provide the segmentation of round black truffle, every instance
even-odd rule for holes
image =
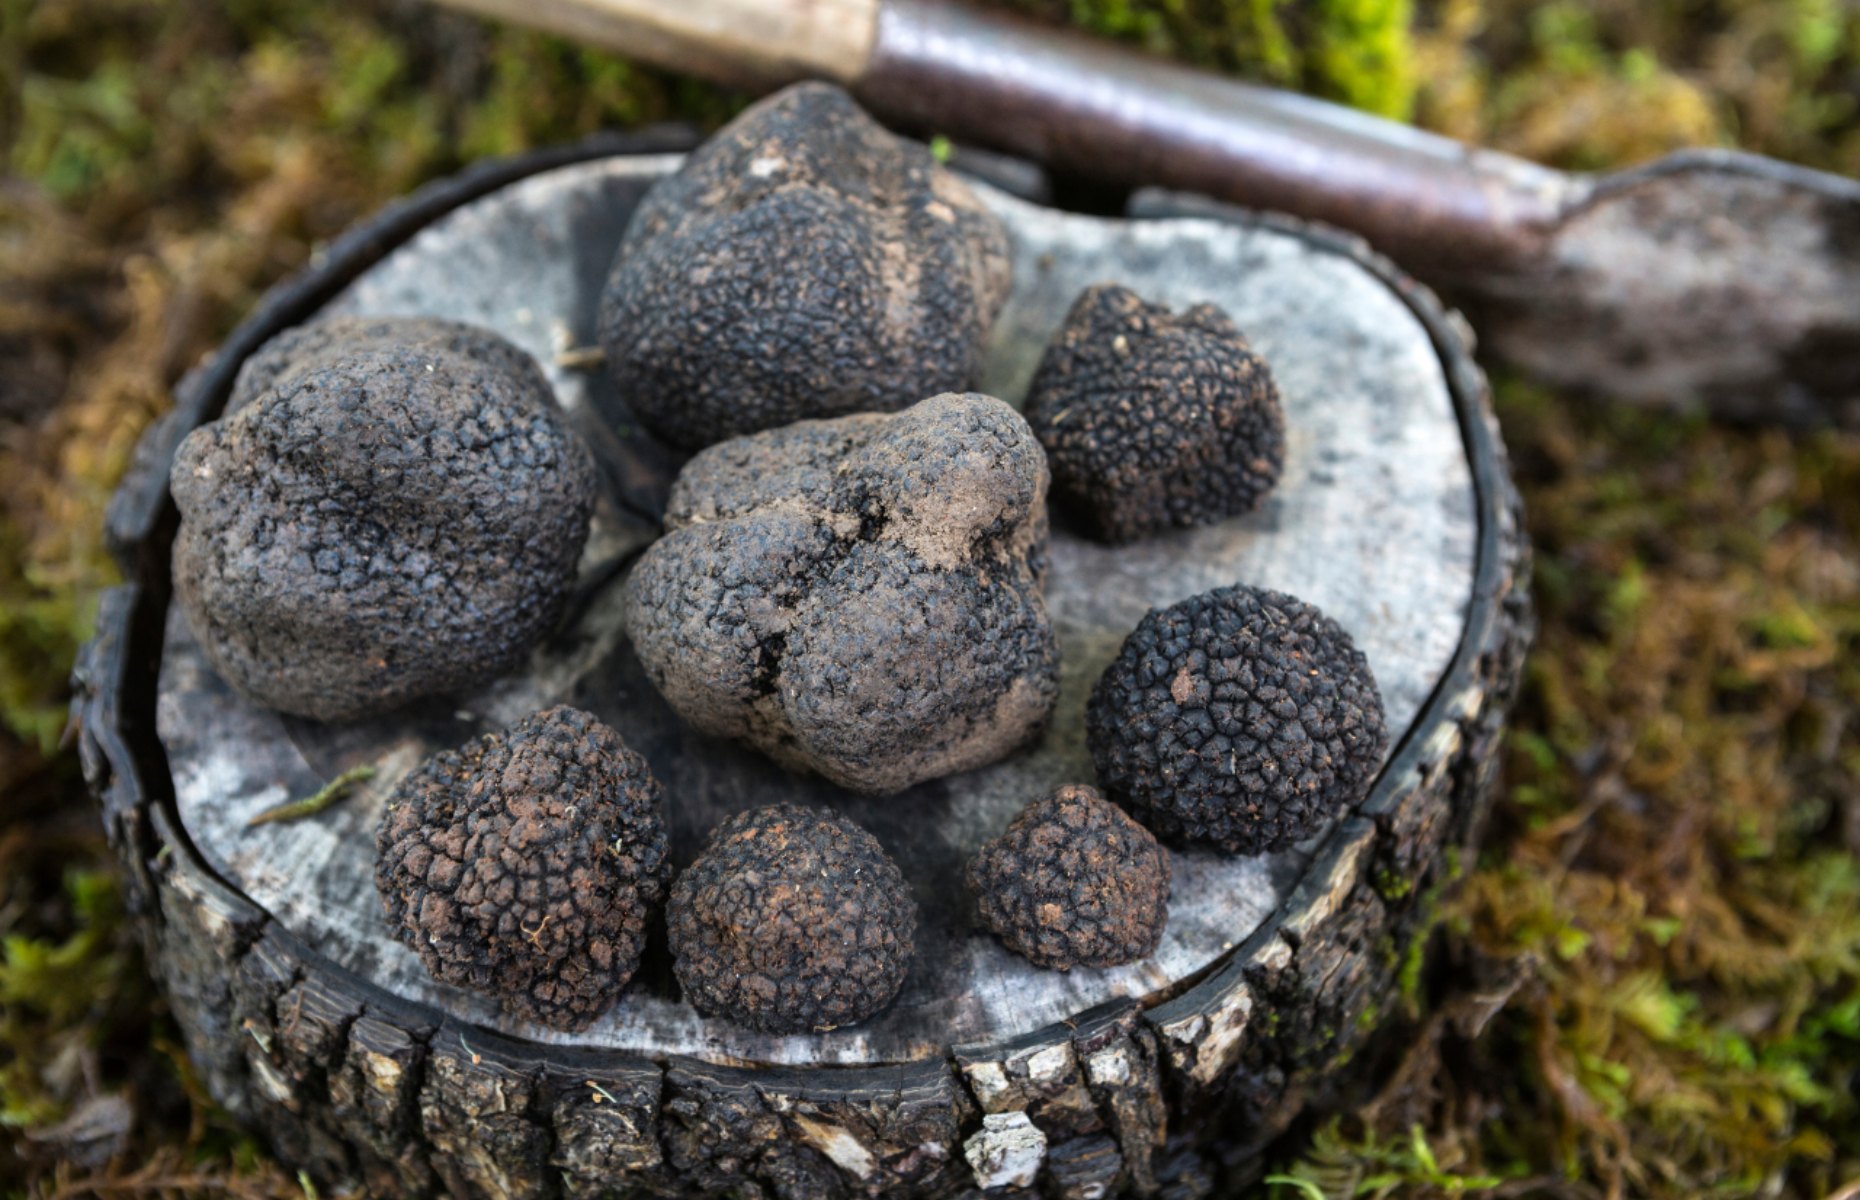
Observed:
[[[637,967],[648,921],[664,895],[670,872],[662,789],[645,760],[599,719],[570,707],[555,707],[428,760],[404,779],[394,791],[377,831],[376,887],[395,935],[414,950],[436,980],[493,995],[509,1013],[570,1032],[587,1026],[614,1002]]]
[[[899,408],[940,392],[967,389],[977,378],[983,341],[1006,295],[1010,268],[1006,229],[965,184],[920,147],[878,127],[838,86],[798,84],[748,109],[692,154],[678,171],[653,187],[631,220],[601,302],[601,339],[610,372],[641,423],[662,438],[688,449],[803,419]]]
[[[526,354],[488,331],[440,320],[341,318],[279,336],[243,369],[228,415],[191,432],[178,449],[169,480],[182,520],[173,551],[176,593],[194,635],[218,672],[244,694],[275,709],[325,720],[351,719],[480,682],[514,667],[557,620],[567,600],[597,492],[593,458],[558,408],[542,371]]]
[[[1029,390],[1026,413],[1051,462],[1056,500],[1098,539],[1123,544],[1168,528],[1208,525],[1253,510],[1279,480],[1286,450],[1281,402],[1270,371],[1221,309],[1209,304],[1196,305],[1177,317],[1120,286],[1099,284],[1083,292],[1045,353]]]
[[[1162,837],[1213,844],[1231,855],[1280,851],[1314,832],[1330,817],[1361,796],[1380,765],[1388,743],[1382,701],[1368,663],[1345,630],[1315,607],[1283,593],[1240,585],[1209,591],[1144,616],[1093,689],[1087,712],[1088,742],[1105,792]]]
[[[875,838],[846,817],[828,811],[783,803],[741,813],[722,822],[713,832],[699,859],[675,881],[666,915],[676,974],[688,1000],[706,1015],[719,1015],[770,1034],[823,1031],[860,1022],[888,1006],[903,984],[913,949],[917,910],[900,873]]]
[[[816,772],[847,788],[880,794],[993,761],[1039,735],[1058,695],[1058,654],[1041,588],[1045,538],[1045,459],[1022,418],[1003,401],[977,394],[932,397],[898,414],[865,414],[789,426],[712,446],[690,460],[674,485],[665,516],[666,534],[644,553],[626,584],[627,634],[654,685],[682,717],[704,732],[748,741],[791,768]]]
[[[983,845],[968,865],[966,880],[984,925],[998,935],[1007,947],[1043,968],[1108,967],[1141,959],[1154,952],[1166,923],[1171,874],[1170,858],[1151,833],[1089,786],[1069,785],[1024,808],[1001,836]]]

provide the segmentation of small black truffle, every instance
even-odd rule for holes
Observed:
[[[718,825],[700,856],[674,883],[666,915],[676,974],[688,1000],[704,1014],[722,1016],[769,1034],[823,1031],[860,1022],[888,1006],[903,984],[913,950],[918,911],[897,867],[871,835],[846,817],[826,810],[781,803],[741,813]]]
[[[430,758],[397,786],[377,830],[376,887],[396,937],[416,951],[429,972],[442,982],[487,993],[516,1015],[565,1031],[585,1028],[614,1002],[637,968],[648,920],[663,898],[670,872],[661,787],[643,757],[628,748],[617,733],[584,711],[555,706],[513,726]]]
[[[1057,696],[1058,654],[1041,590],[1046,533],[1044,457],[1020,415],[987,395],[951,395],[928,399],[903,412],[805,422],[712,446],[689,461],[674,486],[665,517],[666,534],[644,553],[626,584],[627,631],[649,677],[674,710],[702,732],[745,740],[793,769],[814,771],[847,788],[878,794],[993,761],[1039,734]]]
[[[514,667],[557,620],[568,598],[595,499],[596,477],[591,454],[557,407],[547,380],[529,356],[489,331],[442,320],[338,318],[275,338],[244,366],[227,415],[190,433],[177,452],[169,480],[182,519],[174,549],[174,584],[189,625],[215,669],[242,693],[275,709],[326,720],[347,720],[480,682]]]
[[[609,369],[642,424],[660,437],[687,449],[808,418],[898,409],[930,395],[974,386],[984,339],[1007,293],[1010,266],[1006,229],[963,182],[919,146],[882,130],[838,86],[797,84],[751,107],[693,153],[676,173],[654,186],[631,220],[601,301],[601,337]]]
[[[1368,663],[1345,630],[1314,607],[1283,593],[1241,585],[1213,590],[1145,615],[1094,687],[1087,710],[1088,741],[1104,791],[1156,833],[1167,838],[1210,843],[1233,855],[1281,850],[1312,834],[1330,817],[1361,796],[1380,765],[1388,743],[1382,701]]]
[[[1121,286],[1099,284],[1083,292],[1045,354],[1030,387],[1026,409],[1029,422],[1049,455],[1056,499],[1098,539],[1123,544],[1168,528],[1208,525],[1253,510],[1276,484],[1283,466],[1285,443],[1282,405],[1270,371],[1221,309],[1209,304],[1195,305],[1178,317]]]
[[[1171,874],[1170,858],[1151,833],[1089,786],[1069,785],[1024,808],[1000,837],[983,845],[968,865],[966,881],[983,923],[1011,949],[1043,968],[1108,967],[1141,959],[1154,952],[1166,923]]]

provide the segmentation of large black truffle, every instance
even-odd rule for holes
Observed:
[[[1121,286],[1100,283],[1081,294],[1042,360],[1028,392],[1027,418],[1050,458],[1056,499],[1098,539],[1123,544],[1168,528],[1208,525],[1253,510],[1278,481],[1283,465],[1285,441],[1281,401],[1270,371],[1222,310],[1210,304],[1194,305],[1178,317]]]
[[[918,912],[899,871],[875,838],[846,817],[825,810],[782,803],[741,813],[718,825],[699,859],[674,882],[666,917],[676,974],[687,999],[706,1015],[719,1015],[770,1034],[823,1031],[862,1021],[888,1006],[903,984],[913,950]]]
[[[645,760],[595,717],[570,707],[556,707],[531,716],[515,726],[431,757],[397,786],[377,831],[376,885],[391,927],[440,981],[493,995],[513,1014],[563,1030],[583,1029],[612,1004],[637,968],[648,920],[663,898],[670,871],[661,787]]]
[[[814,771],[846,787],[879,794],[995,760],[1038,735],[1057,696],[1057,652],[1042,593],[1047,475],[1043,456],[1022,418],[999,399],[968,393],[935,397],[896,415],[868,414],[791,426],[714,446],[690,460],[672,489],[663,536],[642,556],[627,584],[625,622],[648,677],[677,712],[701,731],[747,741],[793,769]]]
[[[1064,970],[1075,966],[1106,967],[1138,960],[1154,952],[1166,923],[1171,874],[1169,857],[1150,832],[1088,785],[1069,785],[1024,808],[1001,836],[983,845],[968,865],[966,880],[983,924],[999,936],[1006,946],[1038,966]]]
[[[1006,229],[966,185],[918,145],[883,131],[838,86],[799,84],[751,107],[693,153],[676,173],[654,186],[631,220],[601,302],[601,338],[610,372],[643,425],[671,443],[690,448],[808,418],[899,409],[929,395],[974,386],[983,342],[1006,294],[1010,270]]]
[[[1227,853],[1255,854],[1283,849],[1316,831],[1328,818],[1363,795],[1388,747],[1383,705],[1367,661],[1344,630],[1316,608],[1284,593],[1239,585],[1213,590],[1145,615],[1094,687],[1087,710],[1088,743],[1104,790],[1160,836],[1214,844]]]
[[[349,719],[476,683],[514,667],[557,620],[568,597],[595,498],[596,476],[588,448],[567,423],[536,363],[489,331],[442,320],[341,318],[279,336],[244,367],[227,416],[193,431],[180,446],[169,479],[182,518],[174,549],[175,589],[192,630],[215,669],[241,692],[272,708],[326,720]]]

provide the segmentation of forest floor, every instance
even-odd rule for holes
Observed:
[[[1565,396],[1499,377],[1498,408],[1528,507],[1543,628],[1505,755],[1506,785],[1492,832],[1405,978],[1388,1045],[1400,1048],[1345,1110],[1310,1124],[1285,1145],[1268,1196],[1860,1197],[1860,435],[1746,429]],[[673,117],[714,126],[743,99],[550,40],[395,0],[0,0],[0,790],[0,1196],[307,1195],[204,1097],[119,916],[112,866],[68,746],[65,675],[111,572],[99,535],[101,510],[142,428],[169,403],[169,389],[269,285],[308,260],[317,245],[388,199],[473,158]],[[1310,91],[1560,165],[1587,169],[1634,162],[1682,145],[1732,145],[1860,176],[1860,6],[1840,0],[1149,0],[1010,0],[1008,6],[1241,76]]]

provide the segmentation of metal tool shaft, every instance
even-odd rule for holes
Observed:
[[[888,118],[1029,157],[1055,169],[1117,182],[1197,192],[1249,206],[1285,211],[1351,228],[1414,270],[1517,269],[1541,253],[1544,238],[1562,212],[1588,190],[1586,180],[1341,107],[1137,56],[1109,45],[1003,16],[918,0],[889,0],[880,11],[873,53],[853,88],[865,103]]]

